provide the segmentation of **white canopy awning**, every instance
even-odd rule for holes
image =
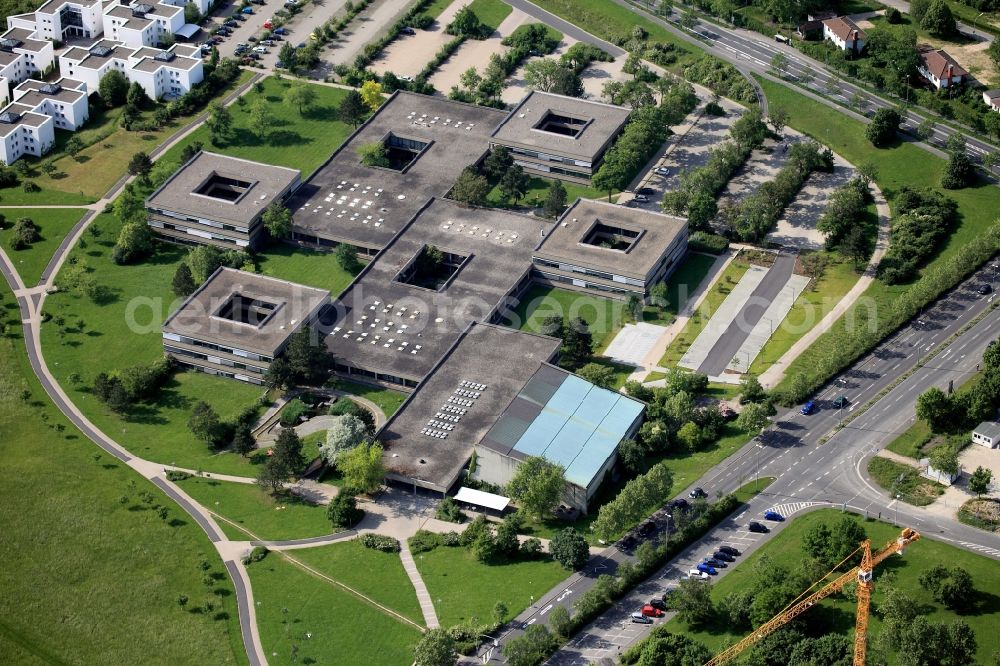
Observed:
[[[508,505],[510,501],[509,498],[486,492],[466,487],[461,487],[455,497],[456,501],[467,503],[499,511],[503,511]]]
[[[184,24],[181,28],[177,30],[175,34],[185,38],[189,39],[197,33],[199,29],[200,29],[198,25],[190,24]]]

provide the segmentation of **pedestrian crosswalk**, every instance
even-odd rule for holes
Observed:
[[[830,505],[830,502],[820,501],[800,501],[780,504],[775,506],[770,509],[775,511],[786,518],[801,510],[815,506]]]
[[[967,542],[958,542],[961,547],[982,553],[995,558],[1000,558],[1000,549],[994,548],[988,546]]]

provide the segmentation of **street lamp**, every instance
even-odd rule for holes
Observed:
[[[985,12],[980,12],[973,20],[973,30],[972,32],[973,36],[976,36],[976,25],[979,18],[984,15]]]
[[[894,524],[898,526],[898,506],[901,495],[897,494],[896,493],[895,500],[896,498],[895,511],[894,520]]]

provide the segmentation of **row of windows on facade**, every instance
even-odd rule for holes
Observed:
[[[273,360],[272,357],[262,355],[236,348],[232,348],[178,334],[163,332],[164,339],[200,347],[223,353],[246,358],[252,360],[269,363]]]
[[[266,369],[218,357],[210,357],[205,354],[170,346],[165,346],[165,351],[170,354],[186,356],[199,359],[204,361],[238,369],[242,369],[252,373],[262,375],[266,373]]]
[[[585,268],[569,264],[565,264],[537,258],[533,258],[533,263],[540,265],[590,276],[610,281],[619,282],[635,286],[644,286],[645,282],[643,281]]]

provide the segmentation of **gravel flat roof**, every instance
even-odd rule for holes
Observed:
[[[297,232],[362,246],[379,248],[385,246],[430,198],[444,196],[463,169],[481,158],[488,151],[490,134],[506,115],[504,111],[398,90],[332,156],[299,190],[289,204],[294,216],[294,227]],[[390,132],[398,136],[429,144],[405,171],[364,166],[357,157],[359,147],[384,139]]]

